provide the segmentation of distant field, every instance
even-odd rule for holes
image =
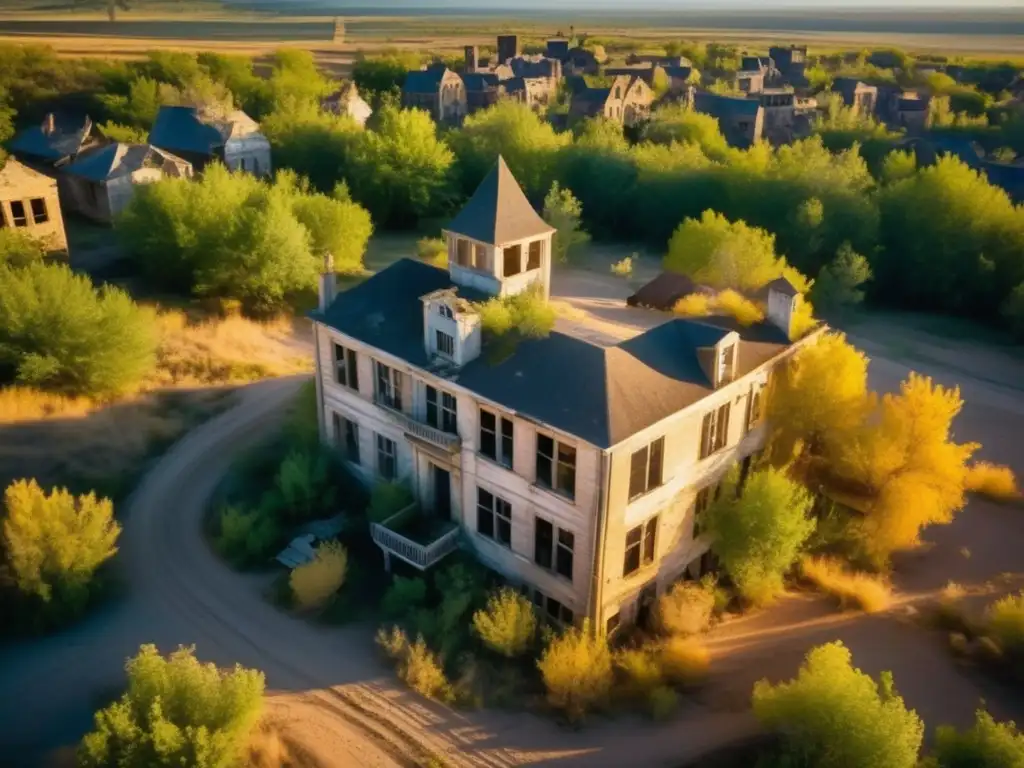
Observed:
[[[346,15],[346,38],[343,44],[332,43],[333,16],[278,15],[248,11],[187,10],[172,12],[163,8],[122,13],[114,24],[98,13],[31,10],[27,5],[18,10],[0,10],[0,41],[49,44],[62,55],[134,58],[151,49],[218,50],[261,56],[281,46],[309,48],[326,68],[344,75],[357,52],[394,48],[429,50],[457,50],[466,43],[491,44],[499,32],[516,32],[525,39],[538,41],[568,28],[569,21],[541,20],[535,16],[516,19],[499,16],[420,15],[416,16]],[[656,45],[672,39],[711,40],[738,44],[757,51],[777,42],[803,42],[820,51],[842,48],[896,46],[915,51],[988,57],[1024,57],[1024,14],[1009,15],[994,27],[992,19],[961,18],[958,25],[945,18],[920,27],[927,31],[909,32],[907,22],[894,17],[885,24],[836,20],[829,25],[789,15],[751,17],[746,25],[713,26],[708,22],[721,21],[721,16],[690,14],[684,19],[674,16],[664,25],[653,25],[650,16],[640,16],[631,23],[618,18],[587,18],[586,32],[599,37],[635,40],[639,45]]]

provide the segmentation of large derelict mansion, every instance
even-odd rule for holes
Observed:
[[[317,354],[317,392],[322,438],[337,447],[352,471],[367,482],[398,481],[409,485],[417,504],[371,529],[388,563],[397,558],[419,569],[430,568],[459,546],[529,593],[542,610],[561,623],[587,618],[609,630],[641,618],[655,597],[680,578],[699,576],[708,544],[695,523],[728,467],[749,461],[764,445],[764,389],[773,368],[795,350],[788,331],[797,295],[783,279],[768,286],[768,321],[744,329],[719,319],[697,322],[646,309],[622,309],[644,315],[646,321],[631,331],[619,322],[602,327],[561,319],[545,339],[523,339],[510,351],[490,355],[476,306],[494,296],[508,296],[537,285],[546,297],[550,291],[552,229],[536,213],[501,160],[444,232],[450,261],[447,270],[404,259],[337,296],[332,275],[323,280],[320,309],[313,314]]]

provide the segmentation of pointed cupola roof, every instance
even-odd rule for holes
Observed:
[[[531,205],[502,157],[499,156],[497,163],[476,190],[471,198],[448,226],[447,231],[487,244],[502,246],[508,243],[552,233],[556,230],[545,222]]]

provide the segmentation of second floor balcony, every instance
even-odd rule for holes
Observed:
[[[437,446],[450,453],[456,453],[461,448],[461,439],[458,434],[445,430],[414,418],[409,414],[401,410],[401,402],[396,402],[394,398],[388,397],[378,393],[374,398],[374,402],[393,419],[398,422],[406,434]]]

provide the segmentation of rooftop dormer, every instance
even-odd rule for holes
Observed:
[[[458,295],[457,288],[446,288],[421,296],[424,314],[424,346],[432,367],[461,367],[479,355],[481,344],[481,322],[479,314],[468,301]]]
[[[701,347],[697,349],[698,360],[712,387],[716,389],[729,383],[736,378],[738,367],[738,353],[740,341],[740,335],[733,331],[724,334],[713,346]]]
[[[550,294],[551,242],[555,230],[542,219],[532,207],[503,159],[499,157],[498,162],[444,232],[448,250],[449,269],[452,281],[458,285],[479,289],[493,295],[515,295],[536,283],[542,285],[545,298]]]

